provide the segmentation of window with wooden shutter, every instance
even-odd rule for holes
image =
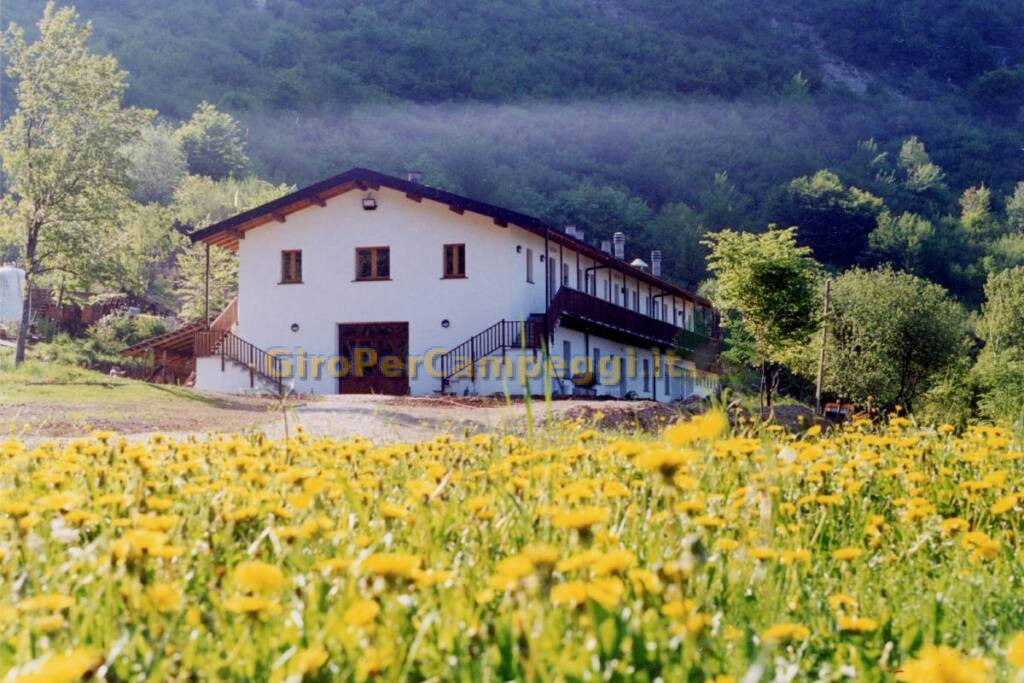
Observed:
[[[443,278],[462,278],[466,277],[466,257],[464,244],[446,244],[443,248]]]
[[[302,254],[301,250],[285,250],[281,252],[281,278],[280,282],[283,284],[293,284],[302,282]]]
[[[389,247],[368,247],[356,249],[356,280],[385,280],[390,279],[390,252]]]

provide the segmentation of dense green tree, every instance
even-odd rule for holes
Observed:
[[[272,200],[295,189],[288,186],[278,186],[255,178],[214,180],[207,177],[189,176],[178,187],[171,210],[177,222],[189,230],[198,229]],[[179,252],[176,257],[176,277],[174,289],[179,302],[181,315],[192,320],[202,320],[205,304],[206,249],[204,245],[193,245]],[[210,262],[210,313],[215,313],[223,309],[237,293],[237,260],[235,255],[221,248],[209,248]]]
[[[926,150],[924,143],[914,135],[904,141],[899,154],[899,165],[903,173],[903,181],[907,189],[916,193],[925,193],[943,189],[945,175],[941,168],[933,162]]]
[[[998,351],[1011,347],[1018,347],[1024,350],[1024,267],[1020,266],[997,273],[990,274],[985,285],[985,302],[982,308],[982,315],[978,324],[978,331],[988,348]]]
[[[883,201],[868,192],[844,185],[838,176],[830,171],[820,171],[811,176],[806,176],[795,179],[785,186],[776,201],[772,211],[772,219],[780,224],[798,226],[800,243],[811,248],[816,258],[827,264],[844,267],[856,262],[867,246],[869,235],[876,225],[877,217],[883,208]]]
[[[694,287],[701,281],[705,271],[704,267],[707,251],[702,241],[706,231],[699,215],[687,205],[679,203],[665,205],[650,222],[644,233],[643,244],[651,248],[660,250],[663,256],[662,275],[670,280]],[[645,262],[650,260],[644,255]]]
[[[111,245],[108,282],[115,283],[120,291],[146,296],[158,301],[173,310],[175,306],[173,291],[174,272],[176,255],[189,243],[182,225],[175,217],[174,208],[157,204],[140,205],[136,204],[122,210],[117,218],[116,230],[117,238]]]
[[[782,230],[771,229],[762,234],[742,233],[729,230],[709,234],[706,243],[709,249],[708,268],[715,276],[715,303],[727,316],[734,311],[739,320],[728,317],[722,323],[727,327],[741,325],[753,340],[756,357],[745,360],[760,367],[762,407],[766,404],[771,411],[774,388],[778,379],[778,366],[773,367],[769,378],[769,365],[795,347],[806,344],[817,325],[817,280],[820,266],[810,257],[810,249],[797,245],[795,228]]]
[[[827,321],[825,391],[845,399],[862,402],[872,397],[882,406],[912,408],[941,372],[965,355],[966,314],[943,288],[917,276],[883,267],[875,270],[852,269],[833,281],[830,314]],[[809,372],[813,364],[807,363],[804,371]]]
[[[969,237],[975,240],[991,240],[998,237],[1003,231],[1003,227],[992,211],[990,190],[985,185],[967,188],[960,197],[961,217],[961,224]]]
[[[219,181],[203,176],[188,176],[177,187],[171,207],[174,219],[181,224],[185,230],[192,231],[220,221],[240,212],[268,202],[295,190],[294,186],[284,185],[276,185],[254,177],[239,179],[229,178]]]
[[[148,113],[121,106],[126,77],[112,57],[93,54],[87,47],[91,27],[79,25],[73,8],[57,9],[49,2],[38,25],[39,39],[29,44],[21,27],[13,26],[3,35],[2,48],[9,76],[16,81],[17,108],[0,129],[0,159],[8,187],[2,203],[2,224],[16,235],[28,288],[46,274],[61,271],[78,279],[88,279],[90,270],[103,261],[112,239],[103,233],[125,202],[130,185],[127,160],[120,151],[136,136]],[[27,296],[19,329],[16,361],[23,362],[30,318],[30,304]]]
[[[557,195],[551,214],[559,224],[574,224],[591,232],[592,235],[610,237],[613,232],[620,231],[633,236],[640,235],[651,215],[651,209],[643,199],[632,195],[620,188],[585,183]]]
[[[986,245],[983,260],[984,272],[989,273],[994,273],[1018,266],[1024,266],[1024,234],[1015,232],[1002,236]]]
[[[205,245],[191,245],[179,253],[176,258],[177,280],[175,292],[179,302],[179,315],[188,320],[202,320],[206,309],[206,252]],[[222,248],[212,247],[209,251],[209,312],[211,316],[223,310],[238,293],[238,263],[234,254]]]
[[[715,174],[713,181],[707,189],[700,193],[698,200],[701,222],[711,230],[719,230],[729,228],[738,229],[749,220],[751,209],[751,199],[738,190],[737,186],[730,180],[727,172],[723,171]]]
[[[210,103],[202,102],[189,120],[178,129],[175,137],[186,157],[189,173],[218,180],[228,177],[240,177],[245,175],[251,167],[251,162],[245,151],[245,145],[240,126],[230,114],[219,111]]]
[[[924,271],[935,234],[934,226],[926,218],[907,212],[897,217],[886,210],[879,215],[876,228],[869,234],[869,246],[874,257],[883,262],[887,262],[899,269],[910,270],[920,274]]]
[[[178,184],[187,175],[187,161],[172,128],[165,123],[143,126],[138,138],[126,147],[125,153],[130,162],[129,176],[133,183],[132,198],[139,203],[169,203]]]
[[[978,394],[978,411],[982,417],[992,420],[1011,424],[1019,428],[1024,417],[1024,347],[1014,346],[998,350],[987,348],[982,350],[972,370],[969,378],[975,386]]]
[[[1006,203],[1007,217],[1007,228],[1011,231],[1020,234],[1024,234],[1024,182],[1019,182],[1015,187],[1012,195],[1008,198]]]

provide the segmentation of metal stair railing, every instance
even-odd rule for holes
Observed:
[[[541,347],[544,332],[543,323],[536,320],[515,321],[501,320],[448,351],[440,359],[440,372],[443,392],[453,377],[468,370],[471,378],[475,379],[478,360],[497,352],[517,348],[537,349]]]

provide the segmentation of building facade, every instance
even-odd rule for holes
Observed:
[[[411,179],[400,179],[364,169],[354,169],[194,233],[193,241],[238,252],[239,294],[236,302],[195,339],[196,388],[227,393],[263,389],[280,378],[282,387],[302,394],[371,393],[426,395],[441,392],[463,394],[590,394],[670,400],[714,393],[716,387],[717,317],[708,301],[660,278],[658,252],[650,255],[653,268],[626,263],[622,234],[603,248],[587,243],[574,229],[558,230],[532,217],[430,187]]]

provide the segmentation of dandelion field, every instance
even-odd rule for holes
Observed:
[[[682,681],[856,680],[963,681],[1012,680],[1024,659],[1023,541],[1024,465],[1019,442],[1006,431],[978,426],[959,436],[949,428],[923,429],[898,416],[881,426],[860,423],[826,434],[788,436],[764,428],[730,429],[722,415],[714,412],[653,437],[600,433],[580,423],[564,423],[532,439],[498,434],[379,447],[365,441],[317,439],[301,432],[286,442],[233,436],[131,443],[111,433],[30,448],[13,437],[0,445],[0,681],[151,680],[647,680]]]

